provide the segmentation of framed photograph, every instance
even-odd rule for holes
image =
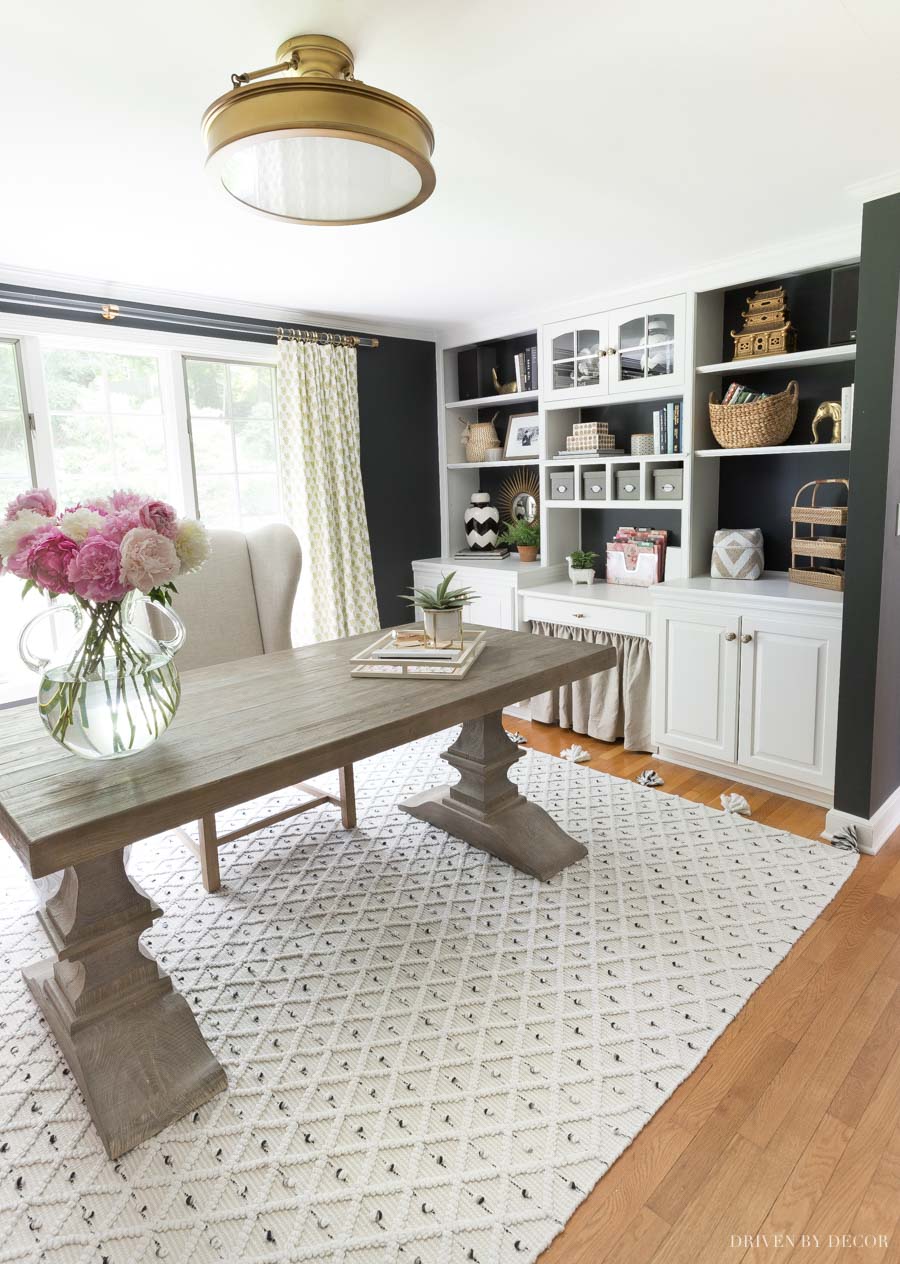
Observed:
[[[511,416],[508,423],[503,455],[503,460],[537,460],[539,456],[540,436],[540,417],[536,412]]]

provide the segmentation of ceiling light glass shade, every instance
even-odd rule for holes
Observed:
[[[435,142],[430,124],[418,110],[400,98],[357,81],[336,77],[335,71],[352,69],[352,56],[346,46],[328,37],[296,37],[278,51],[294,50],[296,73],[257,82],[240,83],[210,106],[203,119],[203,132],[208,152],[207,167],[224,190],[242,204],[270,216],[307,224],[354,224],[400,215],[427,200],[436,185],[430,159]],[[313,61],[306,42],[314,40],[317,59]]]

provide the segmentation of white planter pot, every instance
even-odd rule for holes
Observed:
[[[462,619],[462,612],[458,608],[449,610],[423,610],[423,616],[424,628],[429,638],[438,644],[449,642],[459,641],[461,635]]]
[[[568,571],[570,581],[574,584],[594,584],[596,576],[593,568],[576,569],[570,565]]]

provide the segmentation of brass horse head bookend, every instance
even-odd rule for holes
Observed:
[[[812,434],[814,443],[818,443],[818,426],[820,421],[830,419],[833,423],[830,443],[835,444],[842,442],[842,407],[840,403],[834,402],[823,402],[818,408],[812,422]]]

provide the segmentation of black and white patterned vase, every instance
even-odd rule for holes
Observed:
[[[472,495],[470,503],[464,513],[464,520],[467,543],[470,549],[477,551],[494,549],[497,545],[500,522],[500,514],[496,506],[492,505],[489,493],[478,491]]]

